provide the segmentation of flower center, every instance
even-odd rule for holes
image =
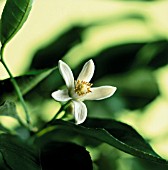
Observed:
[[[77,80],[75,83],[75,92],[80,96],[84,95],[91,92],[90,87],[94,84],[92,84],[88,82]]]

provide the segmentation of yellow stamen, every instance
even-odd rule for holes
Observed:
[[[93,84],[92,84],[88,82],[78,80],[78,81],[75,82],[75,92],[80,96],[84,95],[91,92],[91,90],[90,89]]]

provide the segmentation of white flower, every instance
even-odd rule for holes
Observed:
[[[84,122],[87,116],[87,108],[85,104],[82,102],[85,100],[99,100],[107,98],[113,95],[116,90],[116,87],[110,86],[104,86],[92,88],[92,84],[90,83],[89,83],[94,73],[95,67],[93,61],[94,60],[88,60],[90,61],[86,62],[76,81],[75,82],[73,74],[70,68],[67,64],[60,60],[58,65],[59,69],[60,72],[66,84],[67,89],[63,90],[59,90],[52,93],[52,97],[57,101],[64,102],[71,100],[73,104],[73,112],[76,122],[76,124],[80,124]]]

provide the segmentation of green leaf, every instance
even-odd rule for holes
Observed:
[[[135,69],[131,71],[126,72],[122,74],[118,74],[111,76],[106,76],[103,78],[97,81],[94,85],[99,86],[103,85],[102,83],[116,86],[118,89],[116,95],[115,94],[116,99],[122,103],[122,107],[124,107],[127,109],[136,110],[134,109],[139,109],[143,108],[158,97],[160,93],[156,79],[154,76],[153,72],[148,68],[142,68],[140,69]],[[107,101],[103,101],[102,104],[103,104]],[[121,104],[119,109],[122,109]],[[93,105],[93,108],[95,103],[89,105]]]
[[[4,8],[2,15],[1,22],[1,34],[0,32],[1,41],[2,45],[6,44],[19,30],[27,19],[28,16],[31,9],[33,0],[22,0],[24,1],[18,0],[7,0],[7,1]]]
[[[40,134],[39,132],[39,137],[36,141],[38,145],[44,145],[48,140],[63,141],[75,141],[76,138],[80,141],[86,141],[88,145],[93,144],[93,141],[98,142],[103,142],[108,144],[120,150],[132,155],[159,163],[167,164],[168,162],[159,156],[152,148],[132,127],[128,125],[114,120],[102,119],[88,119],[83,125],[83,126],[76,125],[73,123],[68,122],[61,120],[56,120],[54,126],[48,127],[48,129],[44,129]]]
[[[49,44],[36,52],[32,60],[32,62],[30,68],[31,69],[42,69],[51,68],[56,65],[57,65],[58,61],[65,56],[68,52],[70,50],[75,46],[79,44],[82,40],[82,32],[84,31],[85,27],[79,26],[74,26],[69,28],[60,34],[59,37],[57,37]]]
[[[16,106],[14,102],[9,101],[5,101],[3,105],[0,105],[0,116],[8,116],[16,118],[17,116]]]
[[[168,45],[167,40],[161,40],[163,41],[159,41],[147,44],[140,50],[137,56],[137,59],[135,67],[138,67],[144,64],[148,65],[151,69],[155,70],[166,65],[167,65],[167,60],[168,56],[167,51]]]
[[[45,170],[49,170],[58,169],[55,167],[59,167],[59,169],[66,170],[64,169],[83,170],[93,170],[91,157],[90,157],[89,153],[86,149],[85,147],[73,143],[63,142],[52,142],[52,141],[48,143],[40,149],[40,161],[43,169]]]
[[[34,150],[34,149],[27,145],[17,137],[15,136],[8,135],[2,134],[4,135],[0,135],[0,151],[2,154],[5,161],[10,168],[10,169],[17,170],[22,170],[26,169],[35,170],[40,170],[40,163],[39,165],[38,159]]]
[[[17,120],[21,123],[22,123],[20,120],[20,119],[16,110],[16,106],[14,102],[9,101],[5,101],[1,106],[0,104],[0,116],[6,116],[11,117]],[[2,127],[0,127],[0,131],[1,129],[6,132],[11,132],[6,130]]]
[[[10,134],[12,133],[11,130],[10,130],[5,127],[3,126],[5,125],[0,124],[0,131],[3,132]]]
[[[20,88],[23,95],[30,91],[33,88],[39,83],[52,73],[56,68],[57,67],[50,69],[47,70],[35,71],[31,73],[27,74],[23,76],[20,76],[15,78]],[[2,102],[8,99],[13,100],[17,99],[17,94],[16,96],[15,90],[12,83],[10,79],[0,80],[0,102]]]

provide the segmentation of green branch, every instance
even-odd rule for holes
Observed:
[[[14,87],[18,97],[20,101],[25,112],[27,124],[30,125],[30,118],[29,116],[27,107],[21,92],[19,87],[15,79],[7,66],[4,60],[3,54],[4,52],[4,47],[6,46],[2,46],[1,51],[1,56],[0,60],[6,70],[10,77],[10,79]]]
[[[71,101],[68,101],[68,102],[62,105],[58,111],[50,121],[45,124],[44,125],[41,129],[40,127],[40,131],[39,129],[37,133],[41,131],[47,127],[47,126],[52,125],[52,124],[55,120],[58,116],[59,118],[59,116],[63,110],[64,112],[69,105],[70,105]]]

